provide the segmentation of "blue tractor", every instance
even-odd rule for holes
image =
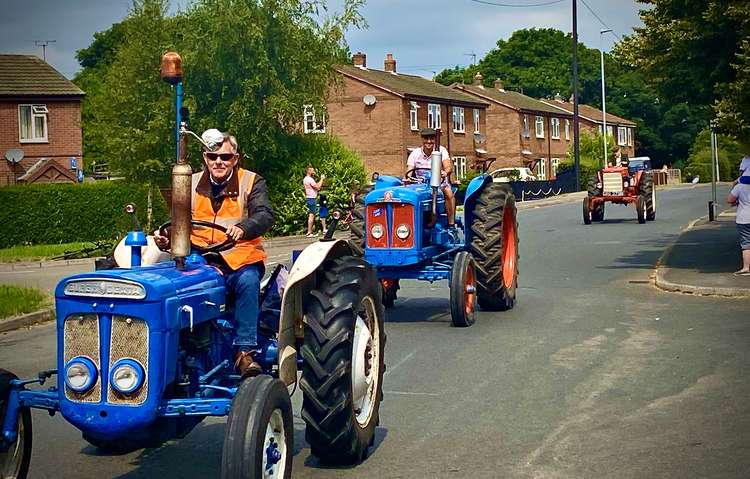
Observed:
[[[175,437],[182,437],[208,416],[228,416],[221,463],[221,478],[291,478],[294,429],[289,387],[298,384],[303,394],[302,416],[311,453],[328,463],[355,463],[364,459],[373,441],[382,395],[385,339],[380,289],[374,269],[352,253],[346,241],[326,238],[305,248],[294,263],[281,292],[278,266],[262,285],[259,335],[262,375],[244,380],[234,371],[232,343],[232,299],[227,293],[223,274],[212,262],[218,252],[232,244],[230,240],[201,249],[190,246],[190,183],[183,178],[190,167],[185,161],[186,121],[180,121],[178,161],[173,170],[172,241],[171,259],[146,265],[147,240],[137,223],[124,242],[130,249],[129,265],[80,274],[63,279],[56,288],[57,366],[24,380],[0,368],[0,478],[25,478],[28,474],[32,443],[31,407],[59,413],[82,433],[84,439],[99,449],[116,452],[152,446]],[[177,54],[166,54],[161,67],[172,81],[181,68]],[[52,377],[53,385],[40,388]],[[222,230],[220,225],[200,224]]]
[[[350,228],[352,250],[376,268],[383,290],[382,301],[386,307],[393,307],[401,279],[413,279],[429,281],[444,280],[449,281],[451,318],[453,326],[464,327],[474,324],[476,304],[485,310],[497,311],[513,309],[516,298],[519,253],[515,198],[509,185],[494,182],[486,173],[492,161],[480,161],[481,174],[470,181],[465,194],[463,222],[457,217],[456,228],[449,228],[441,185],[441,156],[437,145],[431,157],[431,168],[408,170],[404,178],[374,174],[374,184],[369,192],[362,195]]]

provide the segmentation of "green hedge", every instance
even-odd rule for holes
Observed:
[[[124,205],[130,202],[137,204],[140,223],[146,228],[148,186],[115,181],[97,182],[96,183],[27,185],[0,188],[0,222],[2,229],[0,236],[0,249],[16,245],[47,244],[57,244],[78,241],[89,241],[112,238],[117,234],[125,234],[131,227],[130,215],[124,213]],[[153,189],[153,223],[157,224],[168,218],[168,209],[158,189]]]

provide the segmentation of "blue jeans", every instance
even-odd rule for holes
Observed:
[[[259,311],[259,303],[260,280],[263,273],[263,265],[258,263],[243,266],[237,270],[226,275],[226,285],[235,295],[235,304],[234,315],[235,329],[234,346],[252,349],[257,349],[257,334]]]

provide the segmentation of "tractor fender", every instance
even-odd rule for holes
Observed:
[[[492,183],[492,178],[488,175],[481,175],[472,179],[467,187],[464,202],[464,217],[463,221],[464,225],[464,230],[465,244],[471,244],[471,225],[473,221],[474,213],[474,208],[477,198],[487,183]]]
[[[315,273],[326,260],[353,254],[346,240],[317,241],[306,247],[300,254],[291,269],[286,286],[283,292],[279,328],[279,340],[278,344],[279,358],[279,377],[285,384],[290,385],[297,381],[297,339],[304,336],[303,320],[304,312],[303,305],[305,299],[312,289],[316,288],[316,277]]]

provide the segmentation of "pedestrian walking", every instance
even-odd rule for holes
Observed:
[[[744,175],[740,177],[740,181],[734,185],[727,197],[727,202],[731,205],[737,206],[736,217],[736,224],[739,236],[739,240],[742,257],[742,268],[734,273],[737,276],[750,276],[750,180],[750,169],[746,169]]]
[[[317,235],[313,231],[315,215],[318,213],[317,208],[317,197],[325,179],[325,175],[321,175],[319,180],[317,182],[314,177],[315,173],[315,167],[308,165],[303,183],[308,211],[307,226],[307,237],[313,237]],[[322,229],[326,229],[324,225]]]

